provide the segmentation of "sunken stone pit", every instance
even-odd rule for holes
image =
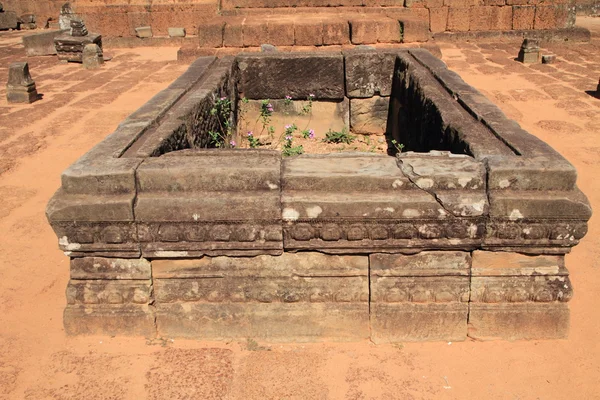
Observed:
[[[180,78],[127,118],[114,132],[62,173],[62,185],[47,206],[47,216],[58,237],[60,247],[72,260],[64,322],[68,334],[144,335],[150,337],[186,337],[206,339],[255,338],[273,341],[355,340],[370,338],[376,342],[439,340],[561,338],[569,333],[569,301],[573,293],[564,257],[585,234],[592,209],[576,186],[576,169],[548,145],[528,133],[426,50],[412,49],[391,51],[357,50],[339,53],[269,53],[197,59]],[[278,150],[214,148],[208,133],[222,123],[211,110],[216,98],[231,101],[231,123],[236,124],[240,99],[304,99],[312,93],[317,101],[346,103],[350,121],[354,99],[374,99],[388,104],[386,138],[406,146],[401,154],[390,146],[390,155],[352,152],[283,157]]]

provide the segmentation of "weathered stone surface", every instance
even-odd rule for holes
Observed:
[[[95,69],[99,68],[104,62],[102,50],[97,44],[91,43],[92,44],[87,44],[84,48],[82,55],[82,64],[85,69]]]
[[[473,254],[469,319],[470,325],[469,336],[485,339],[501,338],[509,340],[526,339],[562,338],[567,336],[569,323],[569,312],[566,303],[572,298],[573,292],[564,263],[564,256],[529,256],[514,253],[477,251]]]
[[[461,341],[467,338],[467,325],[468,303],[452,303],[444,304],[432,303],[420,304],[408,303],[386,304],[377,303],[371,306],[371,340],[376,343],[382,343],[412,341]]]
[[[274,341],[293,342],[318,341],[347,341],[362,340],[369,337],[369,321],[368,302],[358,303],[252,303],[241,304],[231,303],[226,304],[214,303],[178,303],[157,305],[157,318],[158,334],[163,337],[201,338],[208,340],[217,340],[253,338]]]
[[[383,97],[373,97],[369,99],[354,99],[350,100],[351,118],[350,122],[353,132],[363,134],[374,134],[383,135],[386,131],[389,103],[389,98]]]
[[[88,35],[79,37],[66,34],[60,35],[55,38],[55,45],[59,60],[73,62],[82,62],[82,55],[84,47],[88,44],[95,44],[102,48],[102,38],[100,34],[89,33]]]
[[[173,28],[169,27],[168,30],[169,37],[184,37],[186,36],[186,32],[185,28]]]
[[[294,99],[305,99],[312,94],[318,99],[342,99],[344,95],[344,61],[341,54],[306,53],[302,54],[293,53],[287,54],[280,53],[274,54],[262,53],[237,56],[237,69],[240,77],[239,92],[249,99],[280,99],[290,96]]]
[[[62,5],[59,17],[59,25],[61,30],[70,30],[71,26],[71,20],[77,17],[74,12],[69,2]]]
[[[55,38],[65,33],[67,31],[59,30],[50,30],[23,36],[23,43],[25,50],[27,56],[36,56],[53,55],[57,54],[54,41]]]
[[[70,32],[71,36],[76,37],[81,37],[86,36],[88,35],[88,31],[83,21],[75,19],[70,20]]]
[[[396,52],[387,52],[363,50],[353,50],[344,53],[345,61],[346,93],[349,98],[364,98],[371,97],[375,95],[385,96],[389,96],[391,92],[394,68],[396,57]]]
[[[152,338],[156,336],[155,315],[153,306],[141,305],[108,305],[96,306],[78,305],[74,306],[68,305],[64,312],[63,318],[65,330],[68,335],[102,335],[143,336]]]
[[[143,27],[139,27],[135,28],[136,33],[137,37],[142,38],[149,38],[153,37],[153,35],[152,28],[149,26],[141,26]]]
[[[278,153],[270,151],[243,151],[230,150],[223,152],[206,152],[193,156],[160,158],[146,161],[137,170],[138,194],[135,210],[136,220],[142,223],[139,227],[139,240],[143,243],[144,255],[165,256],[172,254],[189,257],[199,254],[218,254],[218,250],[224,254],[235,255],[239,251],[258,252],[262,249],[281,252],[282,243],[279,222],[281,217],[279,188],[280,160]],[[247,165],[243,180],[238,172],[241,165]],[[206,172],[217,163],[224,167],[212,170],[214,175]]]
[[[39,99],[35,83],[31,77],[29,70],[28,63],[24,62],[18,62],[16,63],[12,63],[9,67],[8,82],[6,88],[6,94],[8,103],[31,103]]]
[[[370,262],[371,274],[374,277],[406,277],[453,276],[463,276],[465,277],[470,275],[471,261],[470,253],[457,251],[453,252],[435,251],[430,252],[424,252],[414,255],[401,255],[383,254],[379,253],[371,254],[369,258]]]
[[[84,304],[89,305],[112,304],[133,304],[146,305],[152,303],[152,295],[151,291],[152,283],[150,280],[72,280],[69,283],[66,293],[67,297],[67,304],[72,305]]]
[[[0,30],[18,29],[19,22],[18,17],[16,13],[12,11],[6,11],[0,13]]]
[[[465,252],[424,252],[414,255],[370,254],[371,291],[371,312],[372,336],[375,343],[402,341],[444,340],[465,340],[467,331],[467,317],[469,294],[470,256]]]
[[[88,280],[94,279],[113,280],[140,280],[152,278],[151,265],[149,261],[142,258],[136,259],[103,258],[101,257],[86,257],[82,258],[75,258],[71,259],[70,270],[71,279]]]
[[[568,336],[570,321],[570,316],[568,305],[563,303],[540,304],[532,303],[502,304],[491,304],[471,303],[469,309],[469,336],[482,340],[502,340],[563,339]]]

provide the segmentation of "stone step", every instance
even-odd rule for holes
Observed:
[[[405,9],[403,12],[386,14],[344,13],[325,13],[263,14],[221,17],[201,25],[198,30],[198,40],[200,48],[241,47],[255,47],[266,43],[278,46],[325,46],[330,45],[392,43],[409,42],[426,42],[429,38],[429,24],[427,18]]]

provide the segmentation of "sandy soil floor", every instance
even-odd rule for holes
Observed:
[[[600,395],[600,229],[598,213],[592,218],[588,235],[567,259],[576,295],[571,302],[571,333],[568,340],[507,342],[415,343],[376,346],[371,343],[280,345],[247,342],[213,343],[194,341],[148,341],[144,338],[66,337],[61,322],[68,276],[68,260],[57,248],[57,240],[44,216],[45,203],[59,186],[60,172],[117,127],[120,121],[178,76],[186,67],[174,62],[176,48],[113,50],[114,59],[99,71],[89,72],[74,64],[59,64],[53,57],[29,59],[33,76],[44,99],[30,106],[7,106],[4,88],[0,88],[0,361],[0,399],[360,399],[599,399]],[[524,66],[513,61],[520,43],[441,45],[445,61],[469,82],[484,92],[523,127],[552,145],[578,167],[580,188],[588,195],[594,209],[600,211],[600,100],[585,92],[595,90],[600,74],[600,19],[584,22],[596,30],[593,43],[552,45],[548,50],[558,55],[558,63],[551,65]],[[25,59],[17,34],[1,33],[0,38],[0,82],[6,82],[8,62]]]

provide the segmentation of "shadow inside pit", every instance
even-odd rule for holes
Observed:
[[[600,99],[600,91],[588,90],[584,92],[585,93],[597,99]]]

